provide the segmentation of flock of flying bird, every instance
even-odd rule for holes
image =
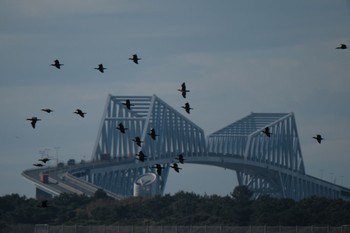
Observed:
[[[271,137],[272,134],[269,127],[265,127],[263,131],[262,131],[267,137]],[[323,139],[324,141],[324,139],[320,134],[316,134],[318,135],[312,137],[320,144]]]
[[[142,162],[144,162],[145,161],[147,157],[143,152],[142,150],[137,154],[136,155],[138,160]],[[156,137],[159,136],[156,132],[154,128],[152,128],[149,133],[147,133],[151,138],[152,140],[156,140]],[[160,177],[161,176],[161,172],[164,167],[163,167],[158,163],[153,166],[149,168],[156,168],[157,173]],[[127,129],[122,123],[119,123],[117,127],[115,128],[117,129],[123,134],[125,134]],[[137,136],[131,140],[134,141],[137,146],[141,147],[143,142],[139,136]],[[172,168],[177,172],[181,169],[176,162],[173,162],[173,164],[169,166]],[[179,154],[176,158],[179,162],[179,163],[183,164],[185,159],[184,158],[183,154]]]
[[[322,140],[326,139],[322,137],[323,136],[319,134],[315,134],[317,135],[312,137],[313,138],[320,144],[321,144]],[[271,137],[271,136],[272,132],[271,134],[270,129],[269,127],[265,127],[263,131],[262,131],[267,137]],[[347,49],[347,45],[345,44],[339,44],[341,45],[335,48],[337,49]]]
[[[185,81],[183,82],[180,89],[176,89],[181,92],[181,94],[185,99],[187,93],[190,92],[186,87]],[[155,168],[158,175],[161,177],[162,171],[165,167],[158,163],[149,168]],[[42,163],[33,164],[34,166],[41,167],[48,162],[51,158],[42,158],[37,161],[41,161]],[[141,150],[136,156],[139,161],[144,162],[147,157]],[[123,134],[125,134],[128,128],[125,128],[123,124],[120,122],[116,128]],[[26,119],[32,122],[31,123],[32,127],[35,128],[37,121],[42,120],[36,117],[35,117]],[[180,106],[190,115],[190,110],[194,110],[192,109],[187,101],[184,106]],[[61,64],[57,59],[50,65],[59,69],[65,64]],[[156,140],[157,135],[153,127],[148,134],[153,140]],[[269,127],[265,127],[262,133],[264,133],[267,137],[271,137],[272,134]],[[138,136],[132,139],[136,144],[137,146],[141,147],[142,140]],[[169,166],[177,172],[181,169],[175,161]],[[127,109],[131,110],[131,106],[133,105],[128,98],[123,104]],[[136,64],[138,64],[138,61],[142,59],[135,54],[128,60],[132,60]],[[179,163],[183,164],[185,160],[183,154],[179,154],[176,159]],[[80,109],[76,109],[74,113],[84,118],[86,112],[84,112]],[[324,138],[319,134],[315,134],[317,135],[312,137],[320,144]],[[99,67],[93,68],[103,73],[106,68],[105,68],[102,63],[97,66]],[[43,200],[38,207],[43,208],[47,208],[47,200]],[[341,44],[335,49],[347,49],[347,44]],[[53,112],[54,110],[47,108],[42,109],[42,111],[49,113]]]
[[[186,85],[184,81],[181,86],[181,89],[176,90],[180,91],[183,98],[186,98],[186,92],[190,92],[186,87]],[[158,163],[153,166],[149,168],[156,168],[156,171],[159,176],[161,176],[162,170],[164,167],[160,164]],[[137,154],[136,155],[138,160],[142,162],[144,162],[147,157],[143,152],[142,150]],[[151,138],[152,140],[156,140],[156,137],[159,136],[156,132],[154,128],[151,128],[149,133],[147,133]],[[125,134],[128,129],[122,124],[124,123],[119,123],[117,127],[116,128],[121,132],[119,133]],[[141,147],[141,146],[143,142],[139,136],[137,136],[131,140],[134,141],[137,146]],[[191,109],[190,105],[187,101],[184,106],[180,106],[189,114]],[[172,168],[177,172],[181,169],[176,162],[174,162],[169,166]],[[179,162],[179,163],[183,164],[185,159],[184,158],[183,154],[179,154],[176,158]],[[123,105],[125,105],[127,109],[131,110],[131,106],[133,106],[130,101],[130,100],[127,99]]]
[[[33,117],[25,119],[31,122],[32,129],[33,128],[35,128],[38,121],[41,121],[41,119],[37,117]],[[181,91],[183,97],[186,98],[186,93],[190,91],[186,89],[186,84],[182,83],[181,87],[182,88],[177,90]],[[54,60],[54,63],[50,64],[50,65],[55,67],[60,70],[62,65],[63,66],[58,59]],[[138,60],[142,60],[139,58],[137,54],[133,54],[131,58],[127,59],[132,60],[135,64],[139,64]],[[189,103],[188,102],[183,106],[180,107],[184,108],[187,113],[190,114],[190,110],[194,109],[192,108],[191,108]],[[86,112],[84,112],[80,109],[76,109],[74,113],[84,118]],[[103,64],[99,64],[98,67],[94,68],[94,69],[98,70],[102,73],[104,73],[104,69],[108,69],[103,66]],[[127,101],[123,104],[130,110],[131,105],[130,100],[126,100]],[[44,108],[46,109],[40,109],[43,111],[49,113],[55,111],[49,108]]]
[[[187,89],[184,81],[181,85],[181,88],[176,90],[180,91],[183,98],[186,98],[186,94],[191,91]],[[36,117],[27,118],[26,120],[30,121],[32,128],[35,129],[36,127],[36,123],[42,119]],[[46,162],[50,160],[49,158],[42,158],[38,160],[43,163],[37,163],[33,164],[34,166],[41,167],[45,166]],[[129,99],[126,99],[124,103],[121,103],[129,110],[131,110],[131,107],[134,106]],[[50,65],[59,69],[64,65],[57,59]],[[135,64],[139,64],[139,60],[142,60],[135,53],[129,60],[133,61]],[[192,109],[187,101],[182,107],[189,115]],[[144,153],[141,150],[137,155],[137,159],[144,162],[146,157]],[[127,130],[122,123],[121,123],[116,127],[123,135]],[[76,109],[74,113],[78,115],[84,119],[86,113],[80,109]],[[149,134],[154,141],[158,135],[157,136],[155,129],[151,129]],[[156,168],[157,172],[160,177],[161,171],[163,167],[159,164],[157,164],[151,168]],[[141,141],[140,137],[136,137],[132,139],[136,144],[137,146],[141,147]],[[98,67],[94,68],[104,74],[104,69],[108,69],[102,65],[104,64],[99,64]],[[172,167],[177,173],[181,169],[177,163],[173,163],[170,167]],[[50,114],[55,110],[48,108],[44,108],[40,110]],[[176,158],[180,163],[184,163],[184,159],[182,153]]]

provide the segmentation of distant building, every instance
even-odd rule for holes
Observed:
[[[147,197],[154,196],[160,194],[160,193],[158,189],[158,177],[156,174],[152,173],[147,173],[145,174],[140,176],[135,180],[134,185],[134,196],[138,196]]]
[[[74,159],[70,159],[67,161],[67,165],[71,166],[75,165],[75,160]]]

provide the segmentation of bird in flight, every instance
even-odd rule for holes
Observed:
[[[138,60],[141,60],[141,58],[138,58],[137,54],[133,54],[131,59],[130,57],[129,60],[131,60],[136,64],[138,64]]]
[[[160,164],[156,164],[152,167],[150,168],[156,168],[157,173],[160,177],[161,175],[161,173],[163,168]]]
[[[48,207],[47,202],[49,201],[45,200],[42,200],[39,206],[38,204],[37,207],[42,208],[47,208]]]
[[[116,127],[120,132],[124,134],[126,132],[124,131],[128,129],[127,127],[126,129],[122,123],[119,123],[117,127]]]
[[[335,48],[337,49],[347,49],[347,45],[345,44],[339,44],[341,45]]]
[[[172,168],[177,172],[179,173],[179,170],[183,168],[179,168],[177,163],[173,163],[173,165],[169,166]]]
[[[185,159],[184,158],[182,154],[180,154],[175,158],[182,164],[183,164]]]
[[[84,118],[84,117],[86,113],[86,112],[81,111],[83,110],[77,109],[76,110],[74,113],[79,115],[80,116]]]
[[[49,64],[52,66],[57,67],[55,68],[60,69],[62,65],[63,67],[63,64],[60,64],[59,60],[56,59],[53,64]]]
[[[125,105],[127,109],[129,109],[130,111],[131,106],[135,106],[132,104],[131,103],[129,99],[125,100],[125,103],[122,104]]]
[[[34,166],[39,167],[43,167],[44,165],[40,163],[35,163],[37,164],[33,164]]]
[[[40,109],[43,111],[49,113],[53,112],[54,110],[47,108],[43,109]]]
[[[108,68],[106,68],[102,65],[104,64],[99,64],[97,68],[93,68],[97,70],[98,70],[102,73],[104,73],[104,70]]]
[[[317,140],[318,143],[321,143],[322,139],[323,140],[325,139],[319,134],[317,134],[317,135],[313,137],[313,138]]]
[[[44,163],[48,162],[50,159],[48,158],[41,158],[43,159],[38,159],[38,161],[40,161]]]
[[[140,148],[141,146],[142,141],[141,141],[140,137],[136,136],[138,137],[136,137],[133,139],[131,140],[134,141]]]
[[[191,108],[189,103],[188,102],[184,104],[186,105],[180,107],[184,108],[187,113],[190,114],[190,110],[193,110],[193,108]]]
[[[135,154],[139,157],[137,159],[143,162],[146,160],[144,159],[148,156],[144,156],[146,155],[141,151],[137,154]]]
[[[180,91],[183,97],[186,98],[186,93],[189,92],[190,92],[190,91],[186,89],[186,85],[184,81],[181,86],[181,87],[182,88],[177,90]]]
[[[31,121],[31,124],[34,129],[36,125],[36,122],[42,120],[36,117],[31,117],[33,118],[29,118],[25,120]]]
[[[154,128],[153,128],[149,131],[151,132],[147,134],[151,136],[150,137],[154,140],[157,138],[155,137],[160,135],[157,135]]]
[[[270,132],[270,128],[268,127],[264,127],[266,128],[262,131],[265,135],[266,134],[267,137],[270,137],[272,133]]]

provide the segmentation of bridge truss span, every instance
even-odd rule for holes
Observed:
[[[288,169],[304,174],[305,172],[296,125],[293,113],[286,114],[266,113],[252,113],[246,117],[222,129],[217,131],[210,135],[208,143],[209,147],[209,152],[225,154],[238,154],[247,160],[256,161],[263,164],[279,166]],[[270,137],[266,136],[262,131],[267,127],[270,129],[271,135]]]
[[[343,195],[347,194],[349,190],[343,190],[338,186],[316,178],[311,176],[306,176],[295,119],[293,113],[251,113],[251,114],[215,132],[209,136],[208,143],[208,152],[210,156],[221,156],[225,160],[226,167],[231,167],[236,171],[239,185],[247,185],[253,192],[256,197],[265,194],[277,197],[290,198],[298,200],[304,198],[314,195],[323,196],[330,198],[339,198]],[[242,162],[229,162],[231,158],[240,158]],[[265,128],[269,128],[270,135],[264,134]]]
[[[267,195],[298,200],[315,195],[330,198],[339,198],[350,200],[350,189],[307,175],[305,170],[294,113],[253,113],[213,133],[206,139],[203,130],[176,110],[155,95],[151,96],[116,96],[108,95],[90,162],[83,165],[75,165],[64,170],[84,181],[84,185],[73,179],[66,180],[65,186],[74,185],[74,190],[89,183],[93,185],[88,189],[95,189],[99,187],[119,197],[134,196],[134,182],[148,173],[157,174],[156,194],[163,194],[171,166],[179,161],[177,157],[181,154],[185,157],[185,163],[199,164],[222,167],[236,171],[239,186],[244,184],[253,192],[253,196]],[[37,176],[40,171],[32,172],[28,170],[23,172],[23,176],[29,177],[31,182],[37,182],[36,186],[42,190],[56,190],[53,184],[43,184]],[[141,142],[138,146],[134,141],[135,137],[139,137]],[[61,174],[57,174],[60,184],[64,181]],[[161,165],[161,174],[156,170],[155,165]],[[155,131],[154,139],[150,135],[151,129]],[[120,123],[124,126],[125,132],[120,131]],[[43,168],[43,172],[49,173],[50,168]],[[140,157],[141,151],[145,156],[143,161]],[[270,135],[263,132],[268,127]],[[82,187],[79,192],[84,192]]]
[[[115,169],[115,171],[100,173],[93,175],[93,182],[113,191],[119,192],[117,183],[127,182],[126,189],[120,194],[130,195],[132,192],[132,182],[139,176],[148,172],[152,171],[151,167],[156,164],[162,163],[162,177],[159,190],[163,192],[168,174],[169,170],[169,164],[174,161],[178,155],[186,152],[186,156],[206,156],[206,149],[205,138],[203,130],[159,98],[155,95],[151,96],[115,96],[109,95],[107,101],[94,150],[93,149],[92,161],[106,160],[132,161],[138,164],[138,168],[128,169]],[[141,151],[145,156],[145,162],[137,160],[137,156]],[[125,133],[121,133],[117,128],[121,122],[125,128]],[[141,145],[139,146],[132,140],[136,137],[140,137]],[[156,133],[155,139],[152,139],[149,134],[152,128]],[[126,100],[130,101],[130,107],[126,106]]]

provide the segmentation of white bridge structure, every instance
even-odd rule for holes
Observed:
[[[253,113],[213,133],[206,138],[202,129],[183,115],[155,95],[151,96],[115,96],[109,95],[104,110],[95,146],[92,155],[92,162],[71,167],[63,171],[87,184],[102,188],[106,191],[119,197],[133,196],[134,183],[140,176],[150,173],[156,173],[155,165],[159,164],[163,167],[157,183],[157,194],[163,194],[171,166],[177,159],[178,155],[183,154],[186,163],[209,165],[231,169],[236,171],[239,185],[245,185],[253,192],[253,196],[268,195],[276,197],[298,200],[315,195],[335,199],[340,198],[350,200],[350,189],[335,184],[306,174],[298,136],[297,127],[293,113]],[[39,188],[49,193],[53,188],[41,183],[33,178],[29,179]],[[272,134],[268,138],[262,131],[268,126]],[[136,155],[142,152],[146,156],[144,161],[139,160]],[[153,128],[157,135],[154,140],[148,134]],[[121,122],[125,128],[125,133],[120,132],[117,128]],[[140,137],[142,143],[139,147],[133,140],[136,137]],[[128,99],[131,104],[130,109],[124,104]],[[22,173],[28,179],[29,170]],[[82,184],[74,182],[75,189]]]

